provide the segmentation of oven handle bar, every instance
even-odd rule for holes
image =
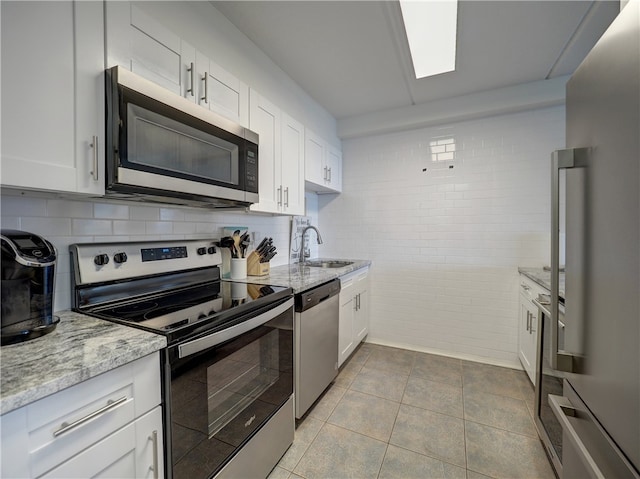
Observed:
[[[178,346],[178,355],[181,359],[197,353],[227,341],[243,334],[270,321],[294,306],[294,300],[291,298],[284,303],[262,314],[251,319],[226,329],[198,339],[184,343]]]

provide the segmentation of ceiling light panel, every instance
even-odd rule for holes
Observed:
[[[399,0],[415,73],[417,79],[455,70],[457,21],[458,0]]]

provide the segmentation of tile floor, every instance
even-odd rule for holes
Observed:
[[[337,379],[298,424],[293,444],[270,475],[268,479],[391,478],[465,478],[469,479],[494,478],[555,478],[537,435],[532,418],[534,391],[524,372],[515,370],[439,356],[364,343],[343,366]]]

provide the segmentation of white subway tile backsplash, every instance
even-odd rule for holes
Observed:
[[[96,219],[72,219],[72,228],[71,233],[74,235],[81,236],[112,235],[112,223],[110,220]],[[59,234],[53,233],[48,233],[56,236]]]
[[[401,345],[419,350],[437,350],[445,353],[478,356],[517,365],[517,266],[541,266],[548,263],[550,220],[550,152],[564,145],[564,107],[544,109],[481,119],[443,126],[348,140],[343,143],[343,194],[337,197],[319,196],[319,222],[323,237],[322,256],[350,256],[372,260],[370,339],[381,343]]]
[[[129,206],[120,204],[100,203],[94,203],[94,218],[117,219],[129,219]]]
[[[129,211],[131,221],[132,220],[147,220],[156,221],[160,219],[160,208],[156,207],[142,206],[130,206]]]
[[[141,221],[125,220],[113,220],[113,235],[142,235],[146,233],[145,222]]]

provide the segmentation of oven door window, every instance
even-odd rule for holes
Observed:
[[[127,102],[126,107],[126,129],[121,131],[126,134],[126,142],[121,142],[121,146],[126,143],[126,154],[122,155],[123,165],[140,170],[223,186],[234,187],[241,186],[240,146],[242,140],[222,131],[213,135],[215,128],[211,126],[211,132],[173,119],[138,104]],[[155,106],[149,102],[149,108]]]
[[[293,391],[293,355],[292,312],[289,310],[273,320],[226,343],[172,366],[171,397],[172,460],[174,477],[194,479],[209,477],[221,468],[234,454],[289,398]]]

